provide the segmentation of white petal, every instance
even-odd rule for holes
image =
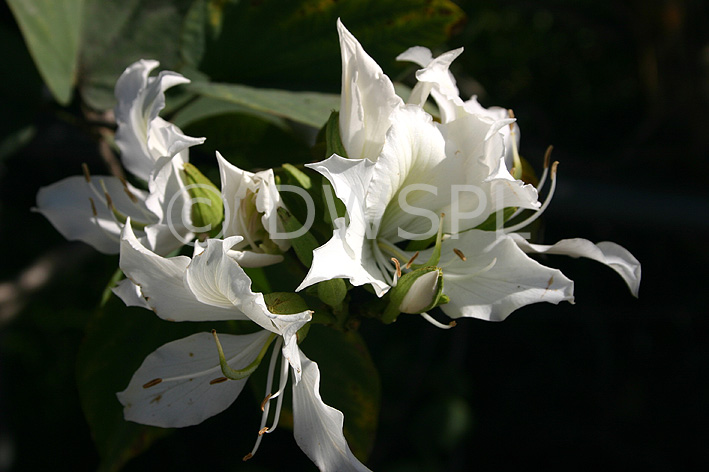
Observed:
[[[345,203],[350,223],[346,227],[344,219],[336,219],[332,240],[314,251],[312,265],[306,277],[297,290],[301,290],[306,287],[321,281],[336,278],[348,278],[354,286],[371,284],[380,297],[388,290],[388,286],[376,265],[372,251],[372,246],[376,233],[365,216],[365,207],[366,193],[371,181],[375,164],[366,159],[347,159],[335,155],[319,163],[306,165],[325,176],[333,186],[336,196]]]
[[[340,117],[340,131],[343,144],[350,158],[367,158],[373,160],[379,155],[388,129],[391,124],[391,111],[404,102],[396,94],[392,83],[377,64],[364,50],[357,40],[338,19],[337,24],[340,42],[342,61],[342,83]]]
[[[339,411],[325,404],[319,394],[320,374],[317,364],[306,357],[303,353],[299,350],[303,371],[301,381],[293,386],[293,416],[294,436],[298,445],[322,472],[328,472],[369,471],[352,453],[343,434],[344,415]]]
[[[567,278],[558,270],[545,267],[527,256],[507,234],[472,230],[462,234],[460,239],[449,239],[443,242],[441,261],[439,265],[443,268],[444,291],[450,298],[450,302],[441,306],[442,310],[451,318],[472,317],[495,321],[503,320],[516,309],[529,304],[540,302],[549,302],[557,304],[561,301],[573,302],[573,282]],[[452,249],[457,249],[466,256],[465,262]]]
[[[347,278],[353,286],[371,284],[378,296],[382,296],[388,291],[389,287],[380,271],[377,267],[370,250],[364,246],[374,244],[364,236],[358,239],[361,244],[352,246],[352,241],[348,242],[342,234],[351,232],[343,229],[344,219],[339,219],[335,221],[336,228],[333,232],[333,237],[324,245],[316,249],[313,254],[313,263],[307,275],[296,291],[299,291],[309,286],[319,282],[336,278]]]
[[[277,215],[277,209],[283,206],[275,181],[272,169],[255,173],[245,171],[229,163],[218,151],[216,155],[220,171],[222,196],[225,206],[225,220],[223,224],[224,236],[230,236],[237,235],[244,236],[245,240],[236,248],[240,249],[249,245],[254,246],[259,236],[253,234],[248,221],[243,220],[248,217],[242,214],[245,210],[241,202],[250,194],[255,194],[255,208],[247,209],[262,214],[260,223],[280,250],[285,251],[289,249],[291,242],[287,239],[273,239],[272,234],[274,229],[281,233],[285,232]],[[257,250],[256,246],[250,249]]]
[[[83,241],[103,253],[114,254],[119,252],[119,238],[122,228],[106,204],[104,192],[109,194],[116,209],[125,215],[146,223],[154,222],[156,218],[146,208],[144,202],[146,194],[127,183],[127,188],[135,196],[136,204],[129,198],[120,180],[114,177],[104,176],[92,176],[92,184],[87,183],[84,177],[74,176],[62,180],[40,189],[37,195],[37,206],[35,210],[44,215],[66,239]],[[94,217],[90,199],[92,200],[98,216]]]
[[[641,264],[631,253],[621,246],[612,242],[600,242],[596,244],[584,239],[578,238],[562,240],[553,245],[543,245],[531,244],[517,234],[513,234],[514,240],[524,252],[567,255],[575,258],[582,257],[588,258],[609,266],[621,276],[630,289],[632,294],[637,297],[641,278]]]
[[[283,337],[284,342],[283,354],[300,376],[299,359],[292,354],[292,348],[297,345],[296,332],[312,319],[312,312],[308,310],[291,315],[273,314],[269,310],[261,293],[251,291],[251,279],[229,254],[230,248],[240,240],[241,236],[234,236],[223,240],[211,239],[207,240],[204,251],[195,254],[186,272],[185,279],[193,294],[203,303],[226,309],[230,306],[234,306],[232,313],[239,314],[239,319],[249,319],[265,329]],[[235,315],[232,319],[237,319]]]
[[[159,317],[172,321],[199,321],[245,319],[244,315],[239,312],[235,307],[231,309],[207,305],[199,301],[184,282],[184,276],[191,259],[185,256],[165,258],[154,253],[145,248],[136,238],[129,224],[125,225],[121,242],[120,267],[129,279],[139,286],[149,305]]]
[[[116,286],[112,288],[112,292],[124,302],[126,306],[132,306],[150,309],[150,307],[142,294],[140,287],[128,279],[123,279],[116,284]]]
[[[240,267],[251,268],[256,268],[268,266],[282,262],[285,258],[281,255],[275,254],[258,253],[251,251],[243,251],[229,250],[228,255],[238,263]]]
[[[215,383],[210,382],[223,377],[213,336],[209,333],[199,333],[165,344],[149,355],[133,376],[126,390],[117,394],[119,400],[124,406],[125,419],[143,424],[168,428],[196,425],[227,408],[237,398],[248,378],[240,380],[228,380]],[[247,335],[236,335],[222,334],[219,338],[230,367],[237,369],[243,369],[254,361],[270,334],[266,330]],[[161,379],[160,383],[150,386],[157,379]]]

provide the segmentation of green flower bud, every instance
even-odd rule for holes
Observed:
[[[382,316],[382,322],[389,323],[395,321],[399,313],[418,314],[422,313],[448,301],[447,297],[442,293],[443,285],[442,269],[434,266],[430,266],[414,270],[403,275],[389,293],[390,301]]]
[[[224,210],[221,192],[216,186],[193,165],[185,162],[182,173],[182,179],[191,198],[191,219],[196,232],[208,233],[211,235],[216,235],[224,218]]]

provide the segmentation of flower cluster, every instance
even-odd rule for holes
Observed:
[[[167,321],[243,320],[252,324],[251,334],[199,333],[164,345],[148,356],[119,397],[127,420],[163,427],[193,426],[229,407],[272,347],[257,442],[245,459],[253,457],[264,435],[277,429],[287,383],[291,378],[294,437],[305,453],[323,471],[368,470],[352,453],[343,434],[344,414],[324,403],[319,393],[320,369],[299,347],[315,314],[307,302],[309,296],[334,313],[351,313],[342,304],[360,305],[359,298],[369,300],[357,310],[391,324],[401,313],[418,314],[440,328],[452,327],[428,314],[437,307],[451,319],[469,317],[500,321],[522,306],[539,302],[573,301],[573,282],[558,270],[540,264],[528,254],[547,253],[590,258],[614,268],[637,296],[641,265],[627,250],[613,243],[571,239],[548,246],[529,243],[521,232],[546,209],[555,191],[557,163],[547,164],[537,185],[520,180],[524,164],[518,153],[520,132],[511,113],[501,108],[483,108],[476,99],[462,100],[448,66],[463,50],[454,50],[434,58],[428,49],[414,46],[397,58],[418,64],[417,83],[406,100],[396,94],[393,83],[338,20],[342,62],[341,108],[327,126],[328,159],[304,166],[323,176],[330,186],[317,190],[327,203],[329,240],[320,245],[309,231],[314,214],[294,232],[294,218],[284,202],[273,169],[253,173],[237,168],[217,152],[221,184],[218,189],[189,162],[188,148],[201,143],[158,115],[165,105],[165,89],[189,81],[173,71],[149,76],[158,63],[144,59],[128,67],[116,83],[116,142],[124,166],[136,186],[118,177],[90,175],[71,177],[38,191],[37,208],[66,238],[84,241],[103,253],[120,253],[120,268],[126,277],[112,289],[127,305],[148,308]],[[245,269],[284,263],[284,254],[293,249],[308,273],[294,293],[256,293]],[[440,113],[435,118],[423,108],[431,97]],[[375,303],[362,295],[361,285],[377,294]],[[543,202],[538,198],[547,180],[550,187]],[[309,199],[314,188],[300,188],[301,195]]]

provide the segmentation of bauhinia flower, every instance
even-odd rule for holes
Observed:
[[[43,188],[38,192],[36,210],[44,215],[68,240],[82,240],[102,252],[111,254],[119,251],[120,234],[127,218],[131,219],[143,242],[153,250],[165,255],[193,238],[190,220],[189,194],[185,191],[180,172],[188,159],[188,147],[204,142],[204,138],[195,138],[184,135],[179,128],[158,116],[165,104],[164,91],[175,85],[190,82],[184,77],[172,71],[163,71],[156,77],[149,77],[150,72],[158,66],[157,61],[141,60],[128,67],[117,81],[115,92],[118,103],[115,112],[118,127],[115,140],[121,152],[121,160],[126,169],[141,180],[147,182],[148,192],[140,190],[123,180],[112,176],[89,175],[88,168],[84,167],[84,176],[70,177]]]
[[[320,373],[316,363],[307,358],[298,346],[297,332],[312,318],[309,310],[291,314],[273,314],[263,294],[251,291],[251,281],[238,263],[239,252],[232,249],[242,241],[240,235],[197,243],[194,256],[162,257],[146,249],[133,233],[129,222],[125,227],[122,240],[120,265],[125,274],[141,288],[149,306],[161,318],[173,321],[251,320],[261,329],[251,334],[239,335],[199,333],[164,345],[148,356],[134,375],[125,391],[118,394],[127,420],[163,427],[182,427],[197,424],[227,408],[238,396],[250,374],[255,371],[265,356],[271,344],[275,342],[268,369],[266,392],[262,406],[263,414],[255,446],[244,460],[255,455],[264,434],[274,432],[279,420],[283,397],[290,373],[292,378],[294,433],[297,444],[322,471],[364,471],[369,470],[355,458],[348,446],[342,431],[344,419],[342,413],[324,403],[319,394]],[[281,363],[278,390],[272,393],[275,370],[279,359]],[[267,426],[271,402],[276,399],[276,407],[272,424]]]
[[[273,170],[269,169],[254,173],[243,170],[231,164],[217,152],[217,158],[220,170],[222,199],[225,205],[225,220],[222,227],[224,237],[240,235],[244,238],[234,249],[242,249],[259,255],[254,257],[260,261],[257,265],[245,265],[245,261],[240,261],[242,266],[252,267],[265,265],[282,261],[280,254],[290,249],[290,240],[277,236],[285,232],[276,211],[284,206],[275,182]]]
[[[334,155],[325,161],[309,165],[328,179],[347,208],[347,219],[336,219],[332,240],[314,251],[313,265],[299,289],[331,278],[346,278],[354,285],[370,284],[381,297],[397,282],[400,272],[428,266],[440,267],[442,273],[443,292],[449,300],[440,307],[452,318],[470,316],[494,320],[503,319],[517,308],[535,302],[573,301],[573,283],[558,270],[545,267],[527,256],[525,252],[552,252],[588,257],[608,264],[622,275],[635,294],[640,276],[639,263],[628,251],[610,242],[599,245],[561,242],[547,249],[523,244],[514,232],[525,227],[540,215],[551,201],[556,181],[556,163],[550,168],[551,188],[543,205],[538,200],[538,189],[514,177],[506,167],[507,142],[511,148],[517,172],[521,171],[514,133],[503,134],[515,120],[479,110],[457,97],[457,89],[447,67],[461,51],[453,51],[435,59],[423,57],[420,49],[404,56],[426,65],[418,75],[420,82],[412,91],[413,103],[391,107],[390,101],[366,98],[364,88],[352,95],[350,107],[360,110],[359,116],[387,116],[388,120],[373,120],[376,130],[364,125],[367,136],[385,136],[379,155],[356,159]],[[343,77],[376,76],[372,62],[354,39],[341,40],[343,49],[355,47],[361,70],[343,62]],[[422,107],[429,93],[434,93],[441,109],[445,110],[443,123],[435,123]],[[515,225],[504,227],[510,209],[532,210],[532,216]],[[380,97],[387,87],[371,88],[375,97]],[[347,150],[348,133],[342,130],[343,144]],[[348,38],[346,31],[340,24],[340,37]],[[416,251],[411,247],[417,244],[426,250]],[[387,82],[377,76],[379,85]],[[352,120],[356,129],[361,123]]]

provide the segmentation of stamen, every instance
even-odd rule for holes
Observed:
[[[129,198],[134,204],[138,204],[138,200],[136,196],[129,190],[127,182],[124,177],[120,176],[119,179],[123,185],[124,191]]]
[[[259,429],[258,435],[261,436],[270,430],[269,429],[268,427],[263,427],[260,431]]]
[[[266,403],[267,405],[268,401],[272,398],[272,395],[269,393],[264,399],[261,404],[261,410],[262,412],[265,411]]]
[[[538,192],[542,188],[545,182],[549,172],[549,167],[550,157],[554,146],[549,145],[545,153],[544,160],[544,168],[543,173],[541,177],[537,186]]]
[[[156,378],[144,384],[143,387],[145,389],[155,386],[161,383],[164,380],[161,378]]]
[[[424,312],[419,314],[430,323],[435,326],[441,329],[449,329],[454,327],[458,324],[454,321],[449,322],[451,323],[445,324],[439,322],[429,315]]]
[[[248,454],[244,456],[242,460],[245,462],[246,461],[247,461],[253,457],[253,455],[252,453],[248,453]]]
[[[220,378],[216,378],[210,381],[209,384],[212,385],[224,382],[228,380],[226,377],[218,377]]]
[[[287,384],[288,378],[288,371],[289,365],[287,361],[284,356],[282,359],[282,364],[279,389],[278,394],[279,394],[276,406],[276,410],[272,426],[268,429],[267,433],[271,433],[276,430],[279,421],[282,408],[282,404],[284,396],[282,394],[285,390]]]
[[[397,258],[392,257],[391,260],[394,263],[395,267],[395,273],[397,278],[400,278],[402,274],[401,269],[400,263]]]
[[[91,206],[93,216],[97,218],[98,214],[93,198],[89,197],[89,199]]]
[[[558,161],[555,161],[551,167],[551,188],[545,200],[539,210],[526,219],[519,223],[510,227],[502,228],[505,233],[513,232],[523,228],[535,221],[546,209],[550,203],[554,194],[556,186],[556,170],[558,165]]]
[[[456,248],[453,248],[454,253],[463,261],[466,261],[467,259],[463,252]]]
[[[87,183],[91,183],[91,178],[88,166],[86,163],[82,163],[82,168],[85,179]]]
[[[513,158],[513,168],[511,173],[515,179],[519,179],[521,177],[523,168],[520,157],[518,153],[517,145],[516,140],[516,134],[514,128],[515,123],[509,123],[510,131],[510,139],[512,148]],[[508,114],[510,118],[514,119],[515,117],[514,113],[512,109],[508,109]]]
[[[406,269],[409,269],[413,263],[415,259],[419,256],[420,252],[418,251],[415,252],[415,253],[409,260],[405,266]]]
[[[269,428],[264,427],[270,410],[270,400],[281,394],[281,388],[280,390],[274,394],[267,394],[261,405],[262,415],[259,432],[254,446],[251,452],[245,456],[244,460],[250,459],[257,451],[260,445],[264,432],[267,432]],[[280,352],[283,342],[283,338],[279,337],[277,342],[274,347],[270,361],[267,377],[266,391],[270,392],[272,388],[276,361],[280,358],[282,359],[282,364],[288,364],[282,356]]]

